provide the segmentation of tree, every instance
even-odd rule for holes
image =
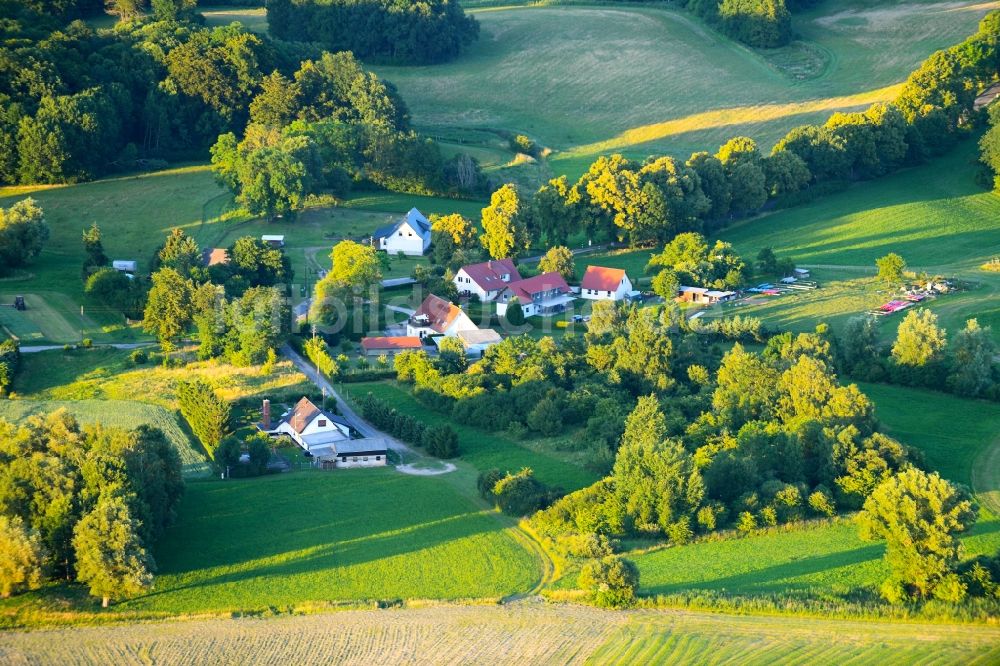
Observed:
[[[566,280],[572,280],[575,276],[575,264],[573,252],[569,248],[562,246],[556,246],[550,248],[543,256],[540,260],[538,266],[539,270],[543,272],[559,272]]]
[[[892,285],[897,285],[903,281],[906,264],[905,260],[899,255],[894,253],[890,253],[876,260],[877,275],[880,280]]]
[[[33,199],[28,198],[18,202],[9,208],[0,210],[0,275],[6,274],[12,268],[23,266],[34,260],[40,253],[44,244],[48,240],[50,232],[42,210]]]
[[[84,289],[85,293],[107,306],[119,311],[129,318],[138,318],[142,316],[143,308],[144,290],[142,284],[137,280],[129,277],[122,272],[109,267],[105,267],[98,270],[87,278]]]
[[[771,156],[763,160],[768,195],[773,197],[795,193],[805,188],[811,180],[811,175],[805,161],[795,153],[787,150],[774,151]]]
[[[531,233],[549,244],[565,244],[569,236],[576,228],[580,211],[580,189],[570,186],[565,175],[551,180],[537,191],[532,200],[530,223]]]
[[[981,327],[976,319],[969,319],[964,329],[957,334],[950,345],[950,372],[946,380],[949,389],[961,395],[977,397],[987,392],[994,385],[993,370],[993,360],[996,353],[996,348],[990,327]]]
[[[923,367],[941,360],[946,346],[946,331],[937,325],[938,316],[925,307],[909,312],[900,325],[892,349],[892,356],[898,364],[905,366]]]
[[[82,234],[84,249],[88,256],[85,267],[96,266],[104,266],[108,264],[109,260],[104,251],[102,240],[102,233],[96,221],[94,221],[89,229],[85,229]]]
[[[174,227],[170,232],[162,248],[158,252],[157,257],[160,267],[175,269],[177,273],[186,278],[191,276],[192,271],[196,268],[201,266],[202,260],[201,251],[196,241],[185,233],[183,229]]]
[[[672,269],[663,269],[652,278],[651,287],[653,292],[668,302],[676,299],[681,285],[677,275]]]
[[[527,419],[527,424],[529,428],[545,436],[553,436],[562,431],[563,425],[563,420],[562,411],[553,399],[546,397],[539,401],[529,413]]]
[[[37,589],[42,583],[42,565],[47,555],[38,532],[25,525],[20,516],[0,515],[0,597],[7,598],[23,589]]]
[[[436,263],[452,267],[457,267],[465,262],[467,253],[478,247],[478,231],[473,223],[459,214],[440,216],[430,216],[432,234],[433,258]]]
[[[515,474],[508,473],[493,486],[493,493],[496,504],[505,514],[513,516],[525,516],[535,512],[542,508],[545,501],[545,488],[534,476],[533,471],[529,468],[525,468]]]
[[[482,221],[483,231],[481,242],[488,254],[494,259],[515,258],[531,245],[524,219],[520,197],[514,185],[508,183],[493,193],[491,197],[490,205],[482,210]]]
[[[296,116],[301,108],[301,89],[297,82],[289,80],[279,72],[275,71],[268,76],[264,77],[260,84],[261,90],[254,98],[249,107],[251,122],[273,128],[282,128],[289,124]]]
[[[142,16],[143,3],[142,0],[105,0],[106,13],[117,16],[121,22],[130,22]]]
[[[163,268],[152,275],[152,287],[149,293],[143,320],[143,328],[146,332],[156,335],[160,342],[167,350],[171,349],[175,340],[186,331],[192,321],[193,313],[191,298],[192,287],[174,268]]]
[[[948,593],[955,589],[956,577],[954,570],[960,559],[961,544],[955,535],[968,529],[976,520],[977,510],[967,492],[943,479],[935,472],[929,474],[911,467],[882,482],[865,502],[863,510],[858,517],[862,538],[884,539],[887,545],[885,558],[891,573],[880,589],[884,597],[892,603],[915,598],[927,598],[935,594]]]
[[[623,608],[634,604],[639,583],[639,572],[635,564],[628,560],[617,556],[611,556],[598,560],[591,560],[584,565],[578,579],[580,587],[589,592],[592,600],[599,606],[609,608]]]
[[[667,531],[672,525],[690,518],[700,505],[704,491],[702,479],[691,458],[680,443],[666,437],[666,422],[655,395],[640,397],[635,409],[626,420],[625,432],[611,473],[615,483],[615,492],[625,511],[640,531]]]
[[[321,280],[316,283],[313,302],[310,311],[310,320],[330,326],[344,323],[340,318],[342,314],[346,316],[348,305],[355,307],[382,278],[382,264],[378,253],[374,248],[345,239],[333,247],[331,254],[332,268]]]
[[[508,324],[514,327],[518,327],[525,324],[525,318],[522,307],[516,297],[513,297],[507,305],[507,308],[504,315],[504,318]]]
[[[837,348],[839,365],[846,373],[860,379],[871,380],[879,378],[881,372],[878,327],[874,319],[870,316],[860,316],[849,319],[844,326],[840,343]]]
[[[73,544],[77,561],[77,578],[88,585],[92,596],[102,597],[102,607],[108,607],[111,599],[138,595],[151,587],[155,563],[143,544],[140,535],[140,526],[133,516],[125,498],[119,495],[104,494],[100,497],[92,510],[83,517],[74,529]]]

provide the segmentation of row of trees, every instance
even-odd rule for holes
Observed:
[[[458,435],[446,422],[435,426],[428,426],[416,418],[399,412],[383,401],[369,393],[359,400],[364,419],[381,430],[410,443],[422,447],[431,455],[441,458],[453,458],[459,455]]]
[[[213,459],[217,458],[216,451],[231,431],[231,412],[229,403],[217,395],[212,387],[201,378],[187,381],[178,381],[176,389],[177,397],[181,412],[192,431],[201,443],[209,457]]]
[[[17,426],[0,420],[0,561],[0,593],[4,596],[36,587],[48,579],[76,580],[89,586],[91,594],[102,599],[105,607],[112,599],[137,595],[150,588],[155,565],[151,552],[152,545],[172,521],[184,488],[179,457],[161,431],[143,425],[133,431],[96,427],[82,428],[64,409],[45,416],[30,417]]]
[[[834,113],[824,124],[799,126],[788,132],[766,156],[751,138],[735,136],[714,153],[697,152],[684,162],[668,157],[654,157],[637,164],[620,155],[600,156],[575,184],[562,177],[553,179],[528,197],[511,183],[496,190],[483,214],[482,247],[492,259],[522,256],[534,240],[548,246],[565,245],[570,235],[582,230],[593,240],[617,240],[641,247],[668,242],[682,232],[715,231],[731,219],[755,213],[772,200],[793,201],[814,187],[879,177],[946,150],[977,117],[972,110],[976,92],[997,78],[1000,13],[992,13],[983,19],[977,32],[958,45],[931,55],[908,79],[896,100],[890,104],[879,103],[862,112]],[[448,253],[475,248],[472,241],[448,243],[438,261],[450,263]]]
[[[791,18],[790,10],[811,2],[811,0],[678,0],[680,4],[730,37],[753,47],[772,48],[786,45],[792,39]]]
[[[949,339],[945,330],[938,323],[937,315],[927,309],[922,308],[909,311],[900,324],[893,344],[887,348],[879,342],[878,326],[873,318],[864,316],[851,319],[846,323],[837,347],[839,365],[848,375],[869,381],[886,381],[950,391],[961,396],[1000,399],[1000,379],[994,366],[994,358],[997,351],[991,328],[980,325],[976,319],[968,319],[965,327]]]
[[[395,3],[388,0],[270,0],[266,6],[270,32],[281,39],[318,42],[331,49],[352,51],[362,58],[400,64],[428,64],[442,62],[456,57],[464,48],[478,37],[479,25],[473,17],[466,16],[459,3],[440,0],[431,0],[419,3]]]
[[[0,342],[0,397],[4,397],[9,393],[15,377],[20,365],[20,357],[19,344],[16,340],[10,339],[5,339]]]

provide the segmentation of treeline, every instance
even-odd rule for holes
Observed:
[[[401,413],[369,392],[359,400],[364,418],[378,428],[404,441],[424,448],[429,454],[441,458],[453,458],[459,455],[458,435],[450,426],[444,423],[436,426],[428,426],[414,417]]]
[[[188,381],[178,381],[176,391],[181,413],[210,458],[215,459],[216,450],[222,442],[231,432],[231,410],[228,402],[218,396],[210,385],[201,378]]]
[[[352,51],[361,58],[396,64],[432,64],[452,59],[478,37],[479,25],[475,19],[466,15],[457,1],[433,0],[417,3],[386,0],[268,0],[267,14],[270,31],[280,39],[317,42],[334,51]]]
[[[734,137],[712,154],[698,151],[684,161],[668,157],[652,157],[639,164],[616,154],[599,157],[575,184],[560,176],[529,195],[508,184],[493,193],[489,208],[483,210],[483,246],[492,258],[516,257],[526,251],[533,239],[545,245],[565,245],[570,235],[582,229],[593,241],[617,240],[641,247],[661,244],[684,232],[714,232],[735,218],[752,215],[769,205],[792,204],[853,181],[880,177],[947,151],[979,118],[973,107],[977,92],[997,79],[1000,62],[1000,13],[994,11],[981,21],[977,32],[956,46],[932,54],[908,79],[894,103],[876,103],[863,112],[835,113],[822,125],[803,125],[790,130],[766,156],[750,137]]]
[[[845,325],[837,347],[838,363],[845,373],[864,381],[880,381],[945,391],[966,397],[1000,400],[1000,373],[993,362],[997,351],[991,327],[980,325],[976,319],[969,319],[964,328],[949,338],[945,329],[939,325],[937,316],[927,308],[909,310],[899,326],[895,340],[888,348],[880,343],[877,322],[873,317],[863,316],[851,319]]]
[[[4,596],[34,588],[49,580],[77,581],[89,586],[90,593],[108,605],[110,600],[136,596],[151,588],[155,564],[150,550],[175,517],[175,511],[184,489],[179,456],[160,430],[144,426],[131,430],[95,427],[82,428],[64,409],[42,417],[29,417],[19,426],[0,420],[0,558],[0,594]]]

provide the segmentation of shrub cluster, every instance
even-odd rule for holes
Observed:
[[[0,397],[6,396],[9,393],[20,364],[20,356],[19,345],[17,341],[13,339],[7,339],[0,342]]]
[[[453,59],[466,46],[478,37],[479,27],[474,18],[466,16],[459,3],[442,0],[403,4],[382,0],[269,0],[268,5],[268,21],[271,32],[280,39],[318,42],[333,50],[354,52],[358,57],[400,64],[431,64]]]

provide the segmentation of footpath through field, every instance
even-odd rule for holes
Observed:
[[[401,441],[381,431],[358,415],[336,390],[330,382],[319,373],[300,355],[286,343],[281,348],[282,354],[289,358],[306,377],[324,391],[328,397],[332,397],[340,413],[347,418],[359,433],[365,437],[375,437],[384,439],[392,450],[399,454],[402,459],[414,461],[409,463],[396,466],[398,472],[422,476],[433,476],[449,473],[457,470],[453,463],[440,462],[438,467],[430,466],[430,460]]]

